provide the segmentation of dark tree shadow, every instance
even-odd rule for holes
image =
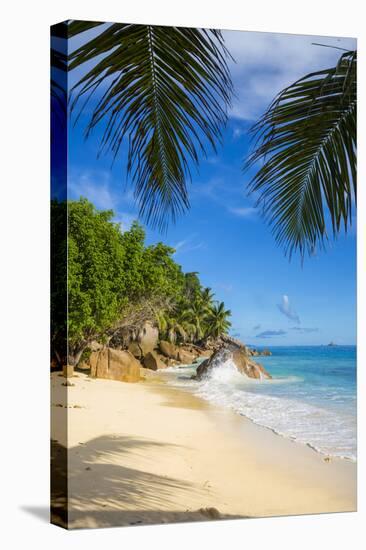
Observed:
[[[51,458],[51,522],[66,528],[107,527],[129,525],[169,523],[185,521],[202,521],[212,519],[227,519],[231,516],[219,514],[217,510],[205,507],[205,491],[190,483],[171,477],[158,475],[113,463],[115,455],[127,454],[148,456],[149,449],[156,447],[173,447],[173,445],[144,439],[119,436],[102,436],[67,450],[57,442],[52,441]],[[183,504],[184,496],[188,494],[197,498],[197,503],[203,504],[195,510],[185,510]]]

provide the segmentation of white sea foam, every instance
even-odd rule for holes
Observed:
[[[247,417],[258,424],[271,429],[280,435],[290,438],[307,445],[324,454],[356,460],[355,437],[355,424],[353,415],[340,414],[322,407],[304,402],[296,398],[291,398],[291,390],[285,392],[285,396],[274,396],[259,390],[263,390],[258,385],[273,385],[280,384],[285,385],[302,381],[301,377],[293,376],[268,380],[263,379],[259,380],[245,378],[239,373],[230,359],[211,370],[210,376],[201,382],[195,382],[189,378],[195,371],[194,366],[181,368],[174,367],[166,369],[171,383],[193,392],[204,399],[219,405],[230,408]]]

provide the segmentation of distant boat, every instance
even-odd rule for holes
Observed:
[[[328,347],[333,347],[337,345],[337,344],[332,341],[328,344]]]

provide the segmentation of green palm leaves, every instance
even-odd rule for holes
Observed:
[[[51,38],[50,61],[51,74],[50,89],[51,95],[52,113],[57,117],[62,124],[66,125],[67,107],[67,51],[66,41],[67,33],[67,26],[63,23],[51,27]],[[57,40],[64,41],[63,47],[60,49],[56,49]]]
[[[251,181],[250,190],[258,195],[258,202],[272,227],[276,240],[290,256],[297,249],[303,257],[306,252],[313,254],[317,243],[322,245],[327,238],[329,225],[335,237],[343,225],[346,231],[351,223],[353,203],[356,196],[356,52],[350,51],[342,55],[336,67],[307,75],[281,92],[262,117],[253,128],[257,138],[256,147],[247,164],[247,168],[258,161],[264,163]]]
[[[73,89],[72,112],[78,117],[87,104],[90,114],[86,128],[86,137],[97,127],[101,127],[100,151],[110,152],[115,158],[123,147],[127,154],[127,171],[132,181],[141,216],[146,222],[161,229],[189,207],[187,184],[191,170],[210,147],[215,150],[225,123],[233,89],[227,62],[229,56],[220,31],[213,30],[72,21],[66,25],[69,38],[84,33],[84,43],[68,56],[68,68],[83,73]],[[249,191],[257,196],[257,202],[271,226],[276,239],[290,257],[296,249],[303,256],[314,252],[317,245],[323,245],[330,235],[337,236],[343,228],[347,231],[351,223],[356,193],[356,51],[344,52],[336,67],[309,74],[286,88],[275,99],[253,129],[256,138],[255,147],[246,164],[246,169],[260,162],[261,166],[249,184]],[[53,67],[65,67],[65,59],[53,51]],[[54,82],[53,93],[59,92]]]
[[[214,294],[210,288],[203,288],[199,285],[192,296],[192,294],[187,283],[181,298],[169,311],[160,311],[156,312],[156,322],[160,332],[161,337],[166,338],[172,342],[182,341],[199,342],[212,338],[217,338],[223,334],[227,333],[231,325],[229,319],[231,315],[231,311],[225,309],[224,303],[214,300]],[[187,278],[186,283],[191,279]]]
[[[231,311],[225,309],[225,304],[222,302],[212,305],[208,313],[207,320],[208,326],[207,333],[214,338],[218,338],[222,334],[226,334],[231,326],[229,319],[231,315]]]
[[[135,186],[135,196],[140,206],[140,215],[152,226],[164,227],[170,217],[173,221],[177,215],[189,207],[186,179],[190,177],[189,163],[199,164],[199,153],[206,153],[207,144],[215,150],[217,141],[221,136],[221,129],[226,121],[226,110],[232,94],[232,85],[226,61],[228,55],[220,31],[143,25],[111,24],[96,37],[91,39],[71,54],[69,70],[95,62],[79,81],[74,90],[76,94],[73,105],[80,104],[81,111],[84,105],[97,90],[101,91],[92,112],[86,131],[87,136],[99,123],[104,127],[100,150],[111,152],[116,157],[125,141],[128,152],[127,170]],[[88,30],[98,24],[74,21],[69,26],[70,36]]]

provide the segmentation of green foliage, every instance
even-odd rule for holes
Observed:
[[[173,260],[172,255],[176,250],[162,243],[158,244],[145,248],[142,261],[142,270],[145,286],[145,292],[150,295],[158,294],[172,299],[174,302],[178,300],[184,284],[184,276],[180,266]]]
[[[250,190],[258,196],[258,204],[262,206],[264,214],[272,226],[276,239],[289,255],[297,249],[303,257],[306,251],[312,255],[317,244],[323,245],[328,236],[327,224],[335,237],[343,226],[346,231],[351,223],[353,203],[356,197],[356,69],[357,55],[355,50],[342,54],[336,67],[316,72],[303,77],[280,93],[253,129],[257,137],[256,147],[248,163],[248,167],[259,161],[263,163],[251,183]]]
[[[110,222],[113,215],[111,211],[97,212],[91,203],[83,199],[77,202],[73,201],[68,202],[68,334],[71,345],[86,339],[90,336],[102,333],[117,320],[126,301],[126,279],[124,271],[126,253],[118,225]]]
[[[65,202],[59,202],[55,200],[51,204],[51,330],[52,348],[58,354],[57,361],[61,363],[63,358],[67,356],[67,350],[66,346],[67,338],[67,206]]]
[[[226,334],[231,325],[229,318],[231,315],[231,310],[225,310],[223,302],[219,303],[214,300],[214,294],[210,288],[203,288],[200,284],[196,273],[189,273],[185,275],[185,284],[181,291],[181,295],[174,308],[165,315],[160,313],[158,317],[158,325],[161,332],[167,339],[173,342],[180,341],[200,342],[209,338],[218,338],[222,334]]]
[[[128,172],[135,186],[135,194],[140,206],[140,214],[147,222],[160,227],[164,226],[169,218],[175,219],[177,215],[189,207],[186,179],[190,177],[189,161],[198,165],[200,153],[206,153],[207,146],[216,150],[216,141],[221,138],[221,131],[226,121],[226,111],[231,99],[232,84],[227,64],[228,54],[220,31],[213,30],[113,23],[69,55],[69,70],[86,67],[83,75],[74,87],[75,99],[72,108],[79,102],[82,109],[100,86],[104,86],[103,93],[94,106],[86,131],[87,137],[96,126],[101,124],[104,129],[100,148],[116,156],[125,142],[128,150]],[[69,24],[68,29],[71,36],[78,34],[98,25],[98,23],[75,21]]]
[[[222,334],[227,332],[231,325],[230,321],[228,320],[231,315],[231,310],[225,310],[225,306],[223,302],[219,303],[215,304],[210,308],[207,319],[208,327],[208,332],[212,337],[217,338]]]
[[[174,341],[198,341],[211,336],[217,337],[231,325],[225,319],[231,312],[224,311],[218,322],[214,323],[215,306],[211,289],[201,287],[197,273],[183,273],[181,267],[173,260],[174,249],[162,243],[146,246],[144,229],[135,221],[129,230],[122,233],[119,224],[112,222],[113,211],[99,211],[86,199],[64,203],[52,202],[53,219],[59,220],[66,236],[66,207],[68,224],[67,261],[68,332],[69,354],[76,356],[83,351],[91,340],[105,341],[122,319],[133,319],[143,323],[147,315],[159,328],[161,337]],[[60,307],[66,300],[66,277],[57,271],[53,287],[53,302]],[[59,318],[53,316],[52,333],[65,336],[64,315]],[[53,252],[60,254],[66,262],[66,243],[64,238]],[[143,305],[147,303],[151,304],[146,315]]]

